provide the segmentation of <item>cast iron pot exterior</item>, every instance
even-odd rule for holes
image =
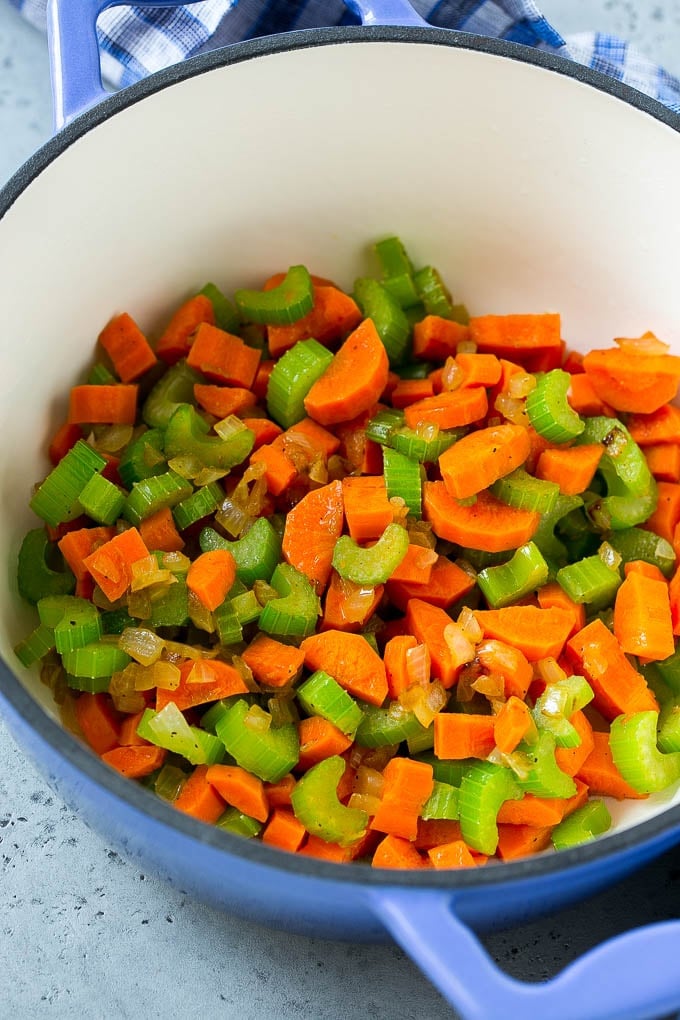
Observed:
[[[38,449],[65,409],[59,401],[89,356],[103,321],[125,307],[148,329],[158,325],[182,296],[211,278],[230,289],[300,260],[348,287],[372,238],[398,231],[417,259],[438,265],[476,312],[561,310],[568,341],[584,349],[653,327],[680,350],[680,304],[672,264],[680,238],[680,205],[672,189],[680,171],[679,119],[653,101],[557,57],[504,43],[434,29],[366,27],[304,32],[241,44],[156,74],[76,118],[22,168],[0,195],[0,292],[12,349],[5,341],[0,429],[5,437],[20,436],[21,452],[8,441],[0,466],[0,555],[9,566],[0,640],[6,664],[0,670],[3,714],[16,738],[60,795],[110,840],[211,904],[273,926],[322,937],[370,940],[392,933],[464,1017],[486,1019],[540,1011],[554,1018],[648,1018],[680,1007],[676,957],[680,923],[668,922],[622,936],[593,951],[545,985],[524,985],[500,973],[471,932],[518,922],[575,901],[628,874],[678,841],[680,807],[633,804],[614,835],[571,851],[472,871],[398,874],[296,858],[203,826],[113,772],[58,725],[36,680],[16,677],[11,647],[30,625],[12,575],[31,485],[45,470]],[[63,123],[71,118],[68,97],[93,103],[97,91],[68,86],[63,76],[55,94]],[[61,48],[73,1],[62,5]],[[550,143],[552,155],[537,169],[541,145]],[[272,108],[273,84],[284,98]],[[454,99],[441,100],[442,82]],[[422,97],[409,107],[417,83]]]

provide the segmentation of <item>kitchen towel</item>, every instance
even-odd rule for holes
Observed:
[[[206,0],[172,9],[129,7],[114,7],[100,16],[99,29],[103,75],[112,88],[124,87],[154,71],[214,47],[259,36],[328,25],[350,25],[358,22],[341,0]],[[680,113],[680,80],[668,74],[627,42],[609,34],[592,32],[563,37],[543,16],[532,0],[413,0],[413,8],[433,25],[509,40],[560,54],[613,77],[657,99],[675,111]],[[33,24],[44,28],[46,0],[10,0]]]

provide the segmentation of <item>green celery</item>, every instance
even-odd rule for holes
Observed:
[[[113,644],[102,641],[95,641],[87,644],[62,651],[62,661],[66,672],[76,677],[93,679],[104,678],[110,678],[114,672],[121,671],[130,663],[130,656]]]
[[[215,317],[215,323],[218,328],[231,334],[238,335],[240,324],[240,318],[235,308],[218,287],[213,283],[209,281],[198,293],[208,298],[212,304]]]
[[[607,495],[595,500],[588,508],[589,517],[600,531],[620,531],[645,522],[656,508],[658,497],[656,482],[650,472],[643,452],[633,440],[625,426],[619,420],[606,417],[593,417],[586,420],[585,429],[578,438],[578,443],[601,443],[605,448],[598,470],[606,485]]]
[[[120,515],[126,500],[125,495],[118,486],[99,474],[94,474],[81,491],[79,498],[80,505],[86,514],[99,524],[106,525],[112,525]]]
[[[658,712],[650,710],[617,716],[611,723],[609,742],[614,763],[626,782],[641,794],[660,792],[680,778],[680,751],[665,753],[659,750],[657,743]]]
[[[397,450],[386,447],[383,450],[383,467],[388,498],[399,497],[405,501],[409,514],[419,519],[422,517],[422,470],[420,464]]]
[[[576,793],[576,786],[573,779],[560,769],[555,758],[556,742],[554,733],[547,729],[539,730],[537,741],[532,744],[522,742],[517,749],[518,766],[515,770],[518,784],[523,793],[530,793],[540,797],[567,799]]]
[[[432,793],[422,809],[421,817],[426,820],[434,819],[455,820],[459,819],[459,789],[455,786],[435,780]]]
[[[258,730],[248,727],[245,720],[250,708],[246,700],[240,699],[232,705],[215,722],[216,733],[228,752],[240,766],[266,782],[277,782],[295,766],[299,759],[299,742],[297,729],[294,723],[262,730]]]
[[[186,360],[181,360],[169,368],[154,386],[147,397],[142,409],[142,418],[149,427],[162,429],[166,428],[174,412],[182,404],[194,404],[194,384],[204,382],[203,376],[186,364]]]
[[[82,511],[79,501],[80,494],[92,476],[101,472],[106,466],[106,460],[81,438],[68,452],[52,470],[39,486],[30,501],[30,508],[49,525],[53,527],[77,517]]]
[[[399,524],[394,523],[387,525],[382,535],[371,548],[360,548],[357,543],[347,535],[342,536],[336,541],[331,564],[340,576],[356,584],[372,586],[384,583],[404,559],[408,550],[409,542],[408,532]]]
[[[193,491],[192,484],[170,469],[164,473],[152,476],[134,483],[123,507],[123,516],[129,521],[136,526],[143,520],[164,508],[171,508],[189,497]]]
[[[536,701],[532,714],[538,728],[552,731],[557,747],[576,747],[580,745],[581,739],[570,719],[573,714],[587,705],[594,697],[592,689],[582,676],[570,676],[549,684]]]
[[[319,716],[329,721],[344,733],[353,735],[363,719],[363,712],[356,702],[337,682],[333,677],[320,670],[315,672],[297,688],[296,695],[301,708],[310,715]]]
[[[548,565],[536,545],[531,541],[516,550],[509,561],[499,566],[485,568],[478,573],[477,582],[489,605],[494,609],[506,606],[534,591],[547,582],[549,571]]]
[[[557,483],[539,479],[529,474],[523,468],[519,468],[500,479],[491,486],[491,493],[504,503],[515,508],[537,512],[543,514],[550,513],[556,506],[560,493],[559,485]]]
[[[293,323],[307,315],[313,309],[314,299],[312,280],[306,267],[299,265],[290,267],[281,283],[267,291],[240,289],[234,293],[234,300],[241,315],[249,321],[268,325],[285,325]]]
[[[658,567],[666,577],[670,578],[675,570],[676,558],[673,546],[664,538],[651,531],[638,527],[633,527],[622,530],[609,532],[606,537],[607,541],[620,555],[624,564],[638,559]]]
[[[274,571],[281,558],[281,537],[271,523],[265,516],[256,519],[244,536],[236,541],[230,541],[222,537],[213,528],[203,528],[199,538],[201,549],[204,553],[213,549],[225,549],[231,552],[237,566],[237,577],[247,585],[251,585],[257,580],[270,581]]]
[[[160,428],[152,428],[144,432],[129,444],[123,452],[118,468],[119,477],[127,489],[131,489],[134,483],[150,477],[164,473],[167,469],[167,464],[163,450],[164,438],[164,431]]]
[[[608,566],[599,555],[593,555],[561,568],[557,573],[556,580],[574,602],[587,604],[594,608],[601,608],[611,603],[622,580],[619,571]]]
[[[269,415],[286,430],[301,421],[306,415],[304,400],[312,386],[324,373],[333,360],[333,354],[313,338],[298,342],[281,356],[273,367],[267,387],[266,401]]]
[[[464,772],[459,791],[458,804],[461,829],[463,839],[471,848],[487,855],[493,855],[497,849],[498,839],[497,816],[503,803],[510,799],[521,799],[522,794],[511,770],[491,763],[481,761],[468,767]]]
[[[287,637],[304,638],[314,632],[320,611],[319,599],[306,576],[289,564],[280,563],[273,572],[270,583],[279,594],[279,598],[268,601],[262,609],[259,621],[259,629],[276,637]]]
[[[561,369],[555,369],[537,377],[537,383],[526,399],[526,411],[532,426],[538,433],[550,442],[557,443],[564,443],[574,439],[582,433],[585,427],[585,421],[568,405],[567,396],[571,380],[569,373]]]
[[[215,824],[217,828],[235,835],[246,838],[254,838],[262,831],[262,823],[240,811],[236,808],[230,807],[222,814]]]
[[[75,577],[67,567],[62,570],[53,570],[47,563],[47,555],[56,548],[49,540],[46,530],[42,527],[28,531],[24,537],[18,554],[17,579],[19,594],[28,601],[34,604],[44,597],[52,595],[59,596],[71,594],[75,587]]]
[[[366,703],[362,703],[363,718],[358,726],[355,737],[356,743],[362,746],[373,748],[395,745],[414,736],[427,732],[427,728],[422,725],[413,713],[403,708],[398,701],[389,701],[384,708]]]
[[[254,433],[244,425],[226,438],[208,435],[208,426],[192,405],[187,403],[181,403],[176,407],[166,427],[164,447],[167,458],[188,454],[195,456],[204,466],[216,468],[220,470],[228,470],[242,463],[251,451],[254,443]]]
[[[174,521],[178,529],[182,531],[206,517],[216,510],[224,498],[224,492],[217,482],[212,482],[198,489],[174,506],[172,512]]]
[[[397,365],[403,360],[407,352],[410,334],[410,326],[398,300],[379,282],[370,278],[358,278],[354,285],[354,297],[365,318],[370,318],[374,324],[387,353],[391,365]]]
[[[33,630],[25,639],[15,646],[14,651],[21,664],[28,667],[39,661],[50,651],[54,648],[54,630],[41,623],[38,627]]]
[[[589,842],[598,836],[606,832],[611,826],[611,817],[603,800],[592,800],[576,810],[561,822],[552,830],[551,839],[555,849],[562,850]]]
[[[346,769],[346,761],[336,754],[312,766],[298,781],[291,794],[291,801],[295,815],[309,833],[327,842],[348,846],[364,836],[369,822],[369,816],[365,811],[343,805],[338,799],[337,786]]]

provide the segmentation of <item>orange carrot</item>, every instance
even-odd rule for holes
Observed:
[[[209,766],[205,765],[198,765],[184,784],[177,799],[173,802],[173,806],[184,813],[209,824],[214,824],[224,811],[226,806],[225,802],[207,778]]]
[[[586,444],[579,447],[569,448],[554,448],[545,450],[539,454],[535,473],[538,478],[555,482],[560,486],[561,492],[567,495],[576,495],[582,493],[589,487],[599,464],[604,448],[599,444]]]
[[[268,845],[292,852],[296,852],[301,846],[306,834],[306,830],[291,811],[285,808],[275,808],[268,823],[262,834],[262,841]]]
[[[81,730],[89,746],[99,755],[111,750],[119,745],[119,723],[110,697],[106,694],[99,694],[81,693],[75,702],[75,715]]]
[[[171,511],[168,507],[164,507],[140,522],[139,531],[142,539],[150,551],[177,552],[184,548],[185,543],[177,529]]]
[[[513,695],[504,703],[495,717],[493,731],[495,744],[502,753],[511,753],[534,727],[533,719],[526,703]]]
[[[293,683],[301,671],[305,654],[297,647],[284,644],[260,632],[242,654],[242,658],[251,670],[256,681],[268,687],[280,688]]]
[[[680,481],[680,444],[670,443],[661,443],[644,447],[643,451],[650,471],[657,480],[676,483]]]
[[[680,635],[680,567],[678,567],[670,581],[669,586],[669,595],[673,625],[673,632],[676,636]]]
[[[253,432],[255,437],[253,446],[253,450],[257,450],[264,445],[272,444],[276,439],[282,435],[283,431],[276,423],[266,418],[256,418],[242,417],[243,424]]]
[[[347,463],[348,473],[354,475],[382,475],[383,471],[382,452],[382,447],[368,439],[366,432],[366,425],[378,408],[377,404],[355,419],[337,425],[335,431],[341,443],[338,453]]]
[[[656,411],[650,414],[632,414],[627,421],[627,426],[631,436],[638,445],[644,448],[655,445],[680,444],[680,408],[670,404],[664,404]]]
[[[470,318],[469,335],[480,353],[491,353],[501,357],[506,357],[521,365],[526,365],[529,357],[548,351],[561,355],[560,316],[556,314],[535,314],[488,315]]]
[[[478,861],[463,840],[458,840],[432,848],[426,852],[432,866],[437,869],[447,869],[473,867],[477,866]]]
[[[510,361],[503,357],[499,357],[499,361],[501,368],[501,373],[498,382],[493,386],[488,389],[489,408],[492,409],[491,413],[495,413],[495,404],[496,400],[501,393],[508,393],[510,382],[513,376],[524,372],[524,369],[513,361]]]
[[[624,780],[614,763],[609,744],[609,735],[604,732],[593,731],[593,749],[579,769],[577,775],[578,779],[587,784],[591,794],[597,796],[607,796],[619,799],[645,799],[648,795],[637,792]]]
[[[395,635],[386,642],[383,654],[383,660],[385,665],[389,696],[394,699],[412,683],[408,670],[407,652],[417,646],[417,641],[415,637],[410,635]]]
[[[447,429],[477,422],[484,418],[488,409],[488,400],[484,387],[462,387],[454,391],[444,392],[423,399],[406,407],[404,413],[406,426],[415,430],[425,425],[437,425],[442,429]]]
[[[468,339],[469,333],[468,327],[436,315],[428,315],[414,325],[413,332],[413,355],[415,359],[443,361],[450,356],[455,356],[459,344],[463,341]]]
[[[141,746],[131,746],[120,746],[102,754],[102,760],[123,775],[131,779],[138,779],[151,774],[162,765],[168,752],[162,748],[151,745]]]
[[[656,508],[642,527],[664,538],[672,544],[675,529],[680,520],[680,484],[660,481],[657,483],[658,493],[658,500]]]
[[[126,592],[132,580],[132,564],[148,556],[149,551],[136,528],[132,527],[110,539],[85,558],[83,563],[110,602],[114,602]]]
[[[616,638],[600,619],[595,619],[567,642],[566,653],[568,659],[577,672],[585,677],[594,691],[593,705],[609,722],[621,713],[649,710],[658,711],[658,703],[642,675],[635,670],[625,655]]]
[[[156,711],[159,711],[172,701],[181,712],[199,705],[241,694],[248,694],[249,691],[239,671],[232,665],[218,659],[184,660],[180,667],[180,684],[175,690],[156,688]]]
[[[68,419],[69,423],[106,424],[134,424],[137,412],[137,384],[95,385],[85,384],[72,387],[70,394]]]
[[[495,747],[494,728],[494,717],[490,715],[479,715],[468,713],[447,713],[441,712],[434,718],[434,753],[438,758],[459,760],[472,757],[485,759]]]
[[[590,351],[583,359],[584,368],[598,396],[618,411],[625,411],[640,414],[651,414],[675,397],[680,379],[680,357],[664,354],[648,354],[635,352],[619,347]]]
[[[251,388],[257,399],[261,401],[265,401],[270,376],[276,363],[275,359],[264,359],[259,363],[254,382]]]
[[[419,818],[417,828],[417,834],[414,844],[417,849],[426,851],[440,845],[461,840],[462,835],[459,821],[436,819],[426,820]]]
[[[562,365],[563,370],[568,372],[573,375],[576,374],[584,374],[583,363],[583,354],[576,351],[570,351]]]
[[[655,661],[663,660],[673,654],[675,646],[668,589],[668,584],[665,579],[655,580],[635,571],[628,574],[616,593],[614,612],[614,633],[623,652]]]
[[[585,626],[586,615],[584,605],[574,602],[557,582],[549,582],[541,587],[537,593],[538,605],[543,609],[558,608],[571,612],[573,619],[572,627],[567,637],[571,637]]]
[[[306,667],[311,670],[324,669],[344,688],[350,693],[372,704],[381,706],[387,695],[387,683],[383,661],[362,636],[335,630],[330,630],[310,636],[302,641],[300,647],[304,651]]]
[[[313,716],[301,720],[298,726],[300,745],[300,755],[296,770],[305,771],[322,760],[335,755],[340,755],[352,745],[352,738],[348,736],[332,723],[320,716]]]
[[[306,576],[319,594],[323,592],[330,578],[332,558],[335,544],[342,532],[343,522],[343,486],[339,480],[308,492],[287,514],[282,546],[282,550],[286,561]]]
[[[461,505],[448,491],[443,481],[425,482],[423,489],[424,516],[432,524],[433,530],[437,536],[465,547],[491,552],[515,549],[532,538],[540,522],[540,515],[536,512],[509,507],[486,491],[479,492],[473,505]]]
[[[118,740],[121,746],[149,746],[150,742],[139,736],[137,732],[138,727],[144,714],[144,708],[141,711],[132,715],[126,715],[120,723]]]
[[[366,844],[365,837],[348,846],[341,846],[335,843],[330,843],[314,835],[309,835],[306,841],[298,851],[298,855],[338,863],[347,863],[363,855],[363,848]]]
[[[341,443],[339,437],[330,432],[307,416],[285,431],[284,448],[287,442],[293,441],[300,442],[300,437],[317,451],[321,453],[326,460],[339,450]]]
[[[389,599],[400,611],[405,612],[409,599],[416,598],[445,609],[470,592],[475,587],[475,578],[446,557],[440,555],[433,565],[428,582],[404,581],[396,578],[394,573],[388,582],[386,588]]]
[[[99,336],[99,342],[110,357],[116,372],[123,383],[133,382],[156,364],[157,358],[139,327],[129,314],[123,313],[111,319]]]
[[[115,528],[99,526],[98,527],[84,528],[68,532],[58,541],[58,546],[67,564],[78,581],[83,580],[89,573],[84,559],[116,535]]]
[[[352,298],[333,285],[314,285],[314,304],[310,312],[293,324],[281,326],[268,326],[267,333],[269,350],[272,357],[277,358],[291,348],[297,341],[314,337],[319,343],[329,346],[359,325],[362,318],[361,311]]]
[[[550,844],[551,826],[538,827],[526,825],[506,825],[498,824],[499,836],[497,854],[502,860],[514,860],[546,849]]]
[[[275,783],[264,783],[264,791],[268,800],[270,808],[287,807],[291,805],[291,794],[296,785],[296,779],[291,773],[287,773],[282,779]]]
[[[203,606],[211,612],[221,605],[233,585],[236,578],[236,563],[232,554],[228,550],[216,549],[201,554],[191,562],[186,579],[187,587],[200,601]]]
[[[626,577],[631,573],[638,573],[648,578],[665,583],[668,588],[668,581],[660,569],[654,565],[641,560],[635,560],[624,563],[624,574]]]
[[[83,436],[83,432],[79,425],[66,422],[57,430],[49,444],[48,455],[52,464],[56,465]]]
[[[289,487],[298,474],[296,466],[281,447],[277,445],[278,439],[273,442],[259,447],[251,454],[250,463],[263,463],[265,467],[265,475],[268,491],[274,496],[279,496]]]
[[[495,610],[487,610],[475,611],[475,616],[487,637],[495,638],[519,649],[530,662],[548,657],[559,658],[572,627],[573,616],[570,611],[556,607],[544,609],[529,605],[517,605]]]
[[[594,748],[593,728],[584,712],[580,710],[572,714],[569,720],[576,730],[580,740],[580,745],[571,748],[557,747],[555,753],[555,759],[560,769],[568,775],[573,777],[578,773],[583,763]]]
[[[506,801],[502,804],[497,817],[500,824],[527,825],[537,827],[553,826],[557,824],[563,819],[567,802],[561,798],[543,798],[526,793],[522,799],[514,801]]]
[[[390,395],[390,399],[393,407],[400,409],[406,408],[410,405],[433,396],[434,392],[432,381],[428,378],[422,379],[408,379],[400,380],[393,389]]]
[[[261,357],[261,352],[255,348],[249,347],[238,337],[228,333],[208,323],[202,323],[197,328],[191,348],[187,357],[187,365],[198,370],[208,378],[217,382],[247,389],[251,388],[254,382]]]
[[[452,623],[451,617],[442,609],[419,599],[411,599],[407,605],[406,616],[406,624],[409,632],[422,644],[426,645],[431,657],[432,675],[440,680],[443,686],[448,689],[457,682],[459,672],[465,662],[455,655],[455,651],[446,640],[445,635],[446,628]]]
[[[373,588],[365,588],[344,580],[333,570],[325,597],[321,630],[336,629],[342,631],[359,632],[371,617],[380,603],[385,587],[380,584]]]
[[[251,390],[236,386],[223,386],[195,383],[194,388],[194,395],[198,404],[209,413],[220,419],[233,415],[242,416],[245,411],[253,408],[257,401],[256,396]]]
[[[265,822],[269,814],[269,805],[262,780],[239,766],[233,766],[218,764],[209,767],[206,774],[207,781],[215,788],[222,799],[243,813],[261,822]]]
[[[500,360],[494,354],[474,353],[459,353],[456,357],[456,362],[463,373],[463,386],[481,386],[488,387],[496,385],[501,380],[502,368]]]
[[[408,839],[389,834],[383,839],[374,852],[372,859],[372,867],[383,868],[397,870],[411,870],[423,868],[427,866],[426,862]]]
[[[430,796],[434,787],[433,770],[430,764],[409,758],[393,757],[383,769],[383,787],[380,805],[370,823],[370,829],[411,840],[417,837],[418,820],[425,803]]]
[[[582,370],[582,374],[572,376],[567,397],[570,407],[581,416],[600,416],[613,417],[616,413],[613,408],[602,400],[598,395],[590,378]]]
[[[523,702],[532,680],[533,672],[531,665],[522,651],[510,644],[499,640],[489,639],[477,645],[477,659],[486,673],[500,676],[504,683],[504,694],[510,701],[518,699]]]
[[[468,434],[455,443],[439,457],[439,466],[444,483],[449,494],[458,499],[465,499],[478,493],[523,464],[529,454],[530,446],[527,431],[523,426],[504,424],[498,426],[481,429]]]
[[[383,391],[387,380],[389,366],[386,351],[371,319],[364,319],[342,345],[327,369],[313,385],[305,398],[304,403],[307,414],[322,425],[329,425],[353,419],[376,403]]]
[[[420,584],[424,586],[428,586],[431,576],[433,567],[438,558],[436,552],[432,549],[411,543],[404,558],[390,576],[389,580]]]
[[[174,313],[156,345],[156,352],[159,358],[170,365],[188,354],[193,334],[201,323],[214,324],[215,320],[213,304],[208,297],[199,294],[191,298],[177,309]]]
[[[344,510],[350,535],[357,542],[380,538],[387,526],[393,521],[393,509],[388,499],[384,476],[348,476],[342,480],[342,493],[344,504]]]

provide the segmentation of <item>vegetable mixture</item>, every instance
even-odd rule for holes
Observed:
[[[49,445],[52,468],[29,502],[42,524],[25,535],[18,561],[18,592],[38,609],[39,626],[15,648],[24,667],[38,663],[68,726],[112,768],[142,784],[184,813],[235,834],[309,857],[389,868],[466,868],[591,840],[611,826],[606,798],[645,798],[680,779],[680,570],[680,411],[672,403],[680,381],[680,361],[652,333],[583,356],[565,349],[557,313],[467,316],[431,265],[415,270],[398,237],[376,243],[377,276],[356,280],[351,295],[299,265],[229,299],[211,282],[177,308],[153,347],[129,314],[118,314],[103,328],[89,378],[70,392],[68,417]]]

